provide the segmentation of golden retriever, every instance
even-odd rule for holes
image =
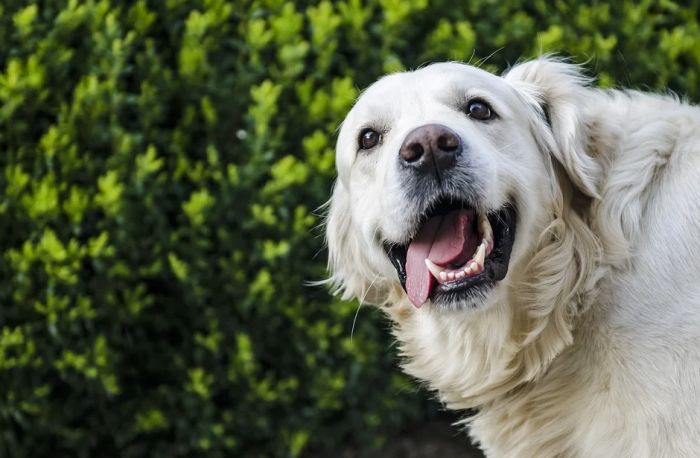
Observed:
[[[330,282],[340,295],[379,305],[393,321],[406,372],[426,383],[450,409],[476,409],[477,413],[463,422],[488,457],[700,457],[700,110],[671,96],[592,88],[577,66],[544,57],[514,66],[502,78],[466,64],[442,63],[384,77],[365,90],[342,124],[337,144],[337,180],[331,197],[327,223]]]

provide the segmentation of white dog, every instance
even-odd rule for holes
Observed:
[[[337,147],[338,177],[330,203],[327,230],[331,282],[341,294],[380,305],[393,321],[403,354],[405,371],[428,384],[450,409],[476,408],[477,414],[463,422],[489,457],[700,457],[700,110],[671,97],[628,91],[607,91],[591,88],[576,66],[546,58],[515,66],[502,78],[465,64],[445,63],[384,77],[364,92],[341,126]]]

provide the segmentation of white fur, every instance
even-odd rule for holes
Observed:
[[[543,59],[518,65],[501,78],[462,64],[436,64],[416,71],[387,76],[366,90],[345,120],[337,144],[338,179],[330,203],[327,231],[332,285],[345,296],[379,304],[393,321],[407,372],[426,383],[450,409],[477,408],[478,413],[464,422],[489,457],[692,457],[700,453],[700,110],[671,97],[628,91],[604,91],[591,88],[574,65]],[[437,309],[429,303],[418,309],[410,304],[380,243],[385,240],[404,243],[414,235],[418,216],[425,210],[402,193],[396,155],[405,135],[414,127],[435,122],[451,127],[469,145],[470,169],[478,176],[479,200],[486,210],[499,208],[511,194],[518,203],[518,226],[508,273],[478,308]],[[460,113],[460,101],[476,96],[488,99],[501,118],[488,123],[476,123]],[[357,132],[368,125],[383,128],[382,143],[372,151],[357,151]]]

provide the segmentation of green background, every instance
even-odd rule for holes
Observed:
[[[333,300],[324,288],[306,285],[325,276],[325,256],[319,206],[327,199],[333,177],[333,146],[337,127],[361,89],[383,74],[441,60],[471,61],[493,71],[544,52],[558,52],[584,64],[601,86],[623,86],[654,90],[669,88],[695,101],[700,96],[698,2],[646,1],[597,2],[488,0],[461,2],[414,0],[359,0],[311,2],[206,0],[39,2],[4,0],[0,10],[0,457],[73,457],[296,456],[307,453],[330,454],[341,447],[374,448],[408,424],[430,417],[436,408],[416,384],[400,374],[385,320],[369,307],[361,309],[352,334],[357,304]]]

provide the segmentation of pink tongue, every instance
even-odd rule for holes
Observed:
[[[474,218],[474,210],[454,210],[446,215],[436,216],[427,221],[421,230],[408,247],[406,263],[406,289],[410,300],[416,307],[420,307],[427,299],[435,285],[436,281],[425,264],[426,257],[439,266],[445,266],[451,264],[461,264],[466,262],[476,249],[477,239],[476,234],[472,234],[472,225]]]

